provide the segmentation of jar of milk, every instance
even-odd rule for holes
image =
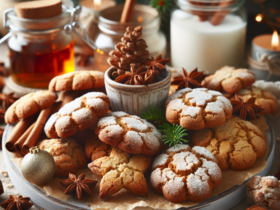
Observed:
[[[199,71],[203,71],[209,74],[213,73],[217,70],[226,65],[233,66],[237,68],[243,66],[246,29],[247,22],[246,19],[246,12],[243,6],[245,0],[177,0],[177,7],[171,12],[171,65],[177,69],[181,69],[183,66],[186,70],[190,71],[197,67]]]

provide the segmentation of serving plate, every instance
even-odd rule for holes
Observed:
[[[4,132],[3,137],[2,145],[4,157],[8,174],[13,184],[20,194],[30,197],[32,201],[38,209],[55,210],[75,209],[76,210],[86,210],[90,209],[85,202],[79,201],[75,199],[71,199],[66,202],[58,199],[51,196],[47,196],[40,188],[30,183],[24,178],[15,162],[12,161],[13,157],[13,154],[8,152],[5,148],[5,143],[7,140],[13,129],[13,125],[7,125]],[[191,210],[203,209],[204,210],[224,210],[231,209],[239,203],[246,198],[246,188],[248,180],[241,185],[234,186],[227,190],[220,193],[219,194],[199,203],[199,204],[186,208],[181,208],[180,210],[186,209]],[[262,171],[257,174],[263,176],[268,175],[272,165],[274,156],[275,148],[275,136],[272,128],[269,122],[268,123],[269,129],[267,133],[267,137],[269,146],[269,152],[266,159],[267,163],[266,167]],[[138,207],[137,210],[144,209]]]

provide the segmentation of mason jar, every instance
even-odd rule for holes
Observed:
[[[109,65],[107,62],[107,58],[109,57],[109,52],[115,49],[115,45],[121,41],[121,39],[124,35],[126,28],[129,27],[134,28],[138,26],[143,26],[142,37],[146,42],[149,48],[147,49],[154,58],[161,54],[164,58],[166,54],[166,38],[164,34],[160,30],[160,16],[157,10],[149,6],[143,5],[135,5],[133,14],[132,21],[127,23],[120,23],[121,16],[123,8],[123,5],[117,5],[117,6],[106,9],[100,12],[98,26],[99,31],[95,43],[98,49],[94,51],[94,58],[97,69],[104,72],[108,69]]]
[[[170,34],[171,38],[171,65],[177,69],[181,69],[183,66],[186,70],[191,71],[197,67],[199,71],[203,71],[209,74],[213,73],[217,70],[226,65],[233,66],[237,68],[243,66],[244,59],[245,37],[246,33],[247,17],[246,12],[243,6],[245,0],[214,0],[210,2],[207,0],[177,0],[177,7],[171,12],[171,30]]]

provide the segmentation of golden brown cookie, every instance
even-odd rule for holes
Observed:
[[[103,93],[97,92],[90,92],[70,102],[65,105],[56,113],[51,116],[47,122],[44,129],[46,134],[49,138],[68,137],[76,133],[80,130],[86,129],[97,122],[100,118],[107,114],[109,107],[109,100],[108,96]]]
[[[170,123],[175,124],[179,124],[183,127],[187,129],[194,130],[202,129],[206,127],[216,127],[222,125],[227,119],[231,117],[232,113],[232,106],[229,100],[224,97],[220,92],[209,90],[205,88],[200,88],[194,89],[186,88],[178,91],[169,97],[166,103],[166,118]]]
[[[22,97],[10,106],[6,112],[5,117],[5,122],[9,124],[16,123],[19,119],[23,119],[28,117],[34,114],[39,111],[39,110],[44,109],[50,106],[54,103],[57,98],[57,97],[56,93],[49,91],[38,91],[29,94]]]
[[[251,178],[247,186],[247,192],[249,200],[254,203],[260,206],[266,208],[264,209],[279,210],[280,208],[280,182],[276,177],[270,176],[261,177],[259,176],[254,176],[256,177]]]
[[[100,177],[102,177],[100,184],[100,192],[99,197],[104,199],[120,191],[123,187],[132,193],[145,198],[148,194],[148,190],[146,180],[144,174],[148,169],[152,160],[152,158],[144,156],[138,155],[131,156],[127,153],[116,147],[109,146],[102,142],[97,138],[93,136],[88,140],[86,148],[86,152],[88,157],[92,158],[93,162],[88,165],[89,169],[94,173]]]
[[[170,148],[164,153],[158,156],[154,161],[152,165],[152,171],[150,180],[153,188],[156,192],[163,195],[167,200],[174,202],[182,202],[188,200],[197,202],[202,201],[210,197],[212,189],[216,187],[221,183],[222,177],[222,173],[219,167],[218,167],[216,158],[205,148],[196,146],[192,148],[188,145],[181,144],[178,148]]]
[[[260,114],[264,115],[276,112],[278,104],[277,98],[274,95],[267,91],[257,87],[252,86],[243,89],[238,92],[237,94],[241,96],[244,100],[246,102],[249,98],[254,97],[256,98],[255,103],[257,105],[264,109],[263,110],[263,111],[258,114]],[[231,99],[235,99],[235,96],[233,95],[232,94]]]
[[[53,78],[49,84],[49,90],[52,91],[64,91],[79,90],[83,90],[87,89],[104,87],[104,73],[99,71],[92,71],[94,70],[89,71],[83,70],[85,71],[76,71],[62,75]]]
[[[81,146],[76,143],[75,139],[71,138],[65,138],[61,139],[50,139],[44,140],[38,144],[40,149],[48,151],[54,158],[56,165],[56,171],[55,176],[60,177],[68,177],[69,173],[75,173],[78,169],[83,168],[85,167],[87,163],[87,159],[85,155]]]
[[[255,163],[256,159],[261,157],[264,153],[266,149],[266,144],[263,135],[259,129],[251,123],[247,121],[241,120],[240,118],[233,116],[232,118],[226,121],[226,123],[221,126],[214,128],[206,128],[202,130],[195,131],[192,137],[192,141],[195,146],[202,146],[207,148],[217,159],[221,170],[225,170],[230,168],[234,170],[244,170],[249,168]]]
[[[231,93],[233,94],[238,92],[243,88],[252,85],[255,81],[255,76],[253,72],[249,70],[245,69],[236,69],[233,67],[231,67],[226,66],[216,71],[215,74],[209,76],[205,78],[202,82],[202,86],[207,88],[211,90],[215,90],[221,92],[225,91],[226,92]]]
[[[98,136],[100,140],[107,144],[118,147],[124,151],[133,154],[141,154],[149,156],[153,156],[158,154],[161,150],[163,145],[162,141],[162,137],[159,131],[150,123],[138,117],[139,116],[130,115],[124,112],[113,112],[106,115],[106,116],[100,119],[95,128],[95,132]]]

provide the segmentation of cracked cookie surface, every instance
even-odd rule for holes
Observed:
[[[226,66],[216,71],[215,74],[206,77],[202,82],[202,86],[207,88],[211,90],[214,90],[222,92],[224,91],[228,93],[232,93],[233,94],[238,92],[243,88],[252,85],[255,81],[255,76],[253,72],[249,70],[245,69],[236,69],[233,67]]]
[[[86,152],[87,156],[91,158],[93,162],[88,165],[89,169],[95,174],[102,178],[100,185],[100,192],[99,197],[103,199],[113,195],[119,191],[124,188],[134,194],[144,197],[148,196],[148,192],[147,183],[144,174],[148,169],[152,160],[152,158],[140,155],[135,155],[131,156],[127,153],[116,147],[111,146],[104,143],[99,140],[97,136],[91,136],[88,140],[86,144]]]
[[[5,122],[9,124],[16,123],[19,119],[23,119],[28,117],[34,114],[40,110],[44,109],[50,106],[54,103],[57,98],[57,94],[50,91],[37,91],[26,95],[22,97],[10,106],[6,112],[5,117]]]
[[[239,118],[234,116],[225,122],[226,123],[221,126],[214,128],[206,128],[199,131],[195,131],[192,137],[192,141],[195,146],[201,146],[205,147],[217,158],[219,166],[223,170],[229,169],[238,170],[244,170],[249,168],[255,163],[256,159],[261,157],[264,153],[266,149],[266,144],[262,133],[256,126],[251,123],[247,121],[242,120]]]
[[[182,145],[177,148],[170,148],[164,153],[158,156],[154,161],[152,165],[151,182],[152,187],[157,193],[162,194],[168,200],[172,202],[182,202],[186,200],[195,201],[197,202],[202,201],[210,197],[211,193],[211,189],[216,187],[222,182],[222,174],[220,169],[217,164],[217,160],[206,148],[197,146],[192,148],[188,145]]]
[[[83,71],[76,71],[69,73],[57,76],[52,79],[49,84],[49,90],[52,91],[62,91],[81,90],[103,87],[105,85],[104,82],[104,73],[103,73],[99,71],[92,71],[85,70]]]
[[[162,141],[162,137],[159,131],[150,123],[138,117],[139,116],[130,115],[124,112],[113,112],[108,114],[99,120],[95,128],[95,132],[98,136],[100,140],[107,144],[118,147],[124,151],[133,154],[141,154],[149,156],[153,156],[159,153],[163,145]]]
[[[226,120],[231,117],[232,113],[232,106],[229,100],[223,96],[220,92],[209,90],[205,88],[199,88],[195,89],[185,88],[175,93],[169,97],[166,103],[166,118],[170,123],[175,124],[179,124],[183,127],[187,129],[193,130],[197,130],[202,129],[206,127],[216,127],[222,125]]]
[[[254,203],[266,209],[276,210],[280,210],[280,182],[276,177],[270,176],[261,177],[259,176],[254,176],[256,177],[251,178],[247,186],[247,192],[249,200]]]
[[[254,97],[256,98],[255,103],[257,105],[264,109],[263,110],[263,111],[258,114],[260,114],[264,115],[276,112],[278,104],[277,98],[274,95],[267,91],[257,87],[252,86],[244,89],[243,89],[236,94],[240,95],[246,102],[249,98]],[[235,96],[231,94],[230,99],[235,99]]]
[[[55,176],[60,177],[68,177],[69,173],[75,173],[78,169],[83,168],[85,167],[87,163],[87,159],[82,147],[81,146],[77,144],[76,140],[72,138],[64,138],[62,139],[50,139],[44,140],[38,144],[40,149],[45,150],[51,154],[54,158],[56,165],[56,169]]]
[[[46,124],[44,129],[46,134],[49,138],[68,137],[76,133],[80,130],[84,130],[94,124],[102,117],[108,113],[109,107],[110,102],[108,96],[103,93],[99,92],[90,92],[70,102],[65,105],[56,113],[51,116],[48,120]]]

